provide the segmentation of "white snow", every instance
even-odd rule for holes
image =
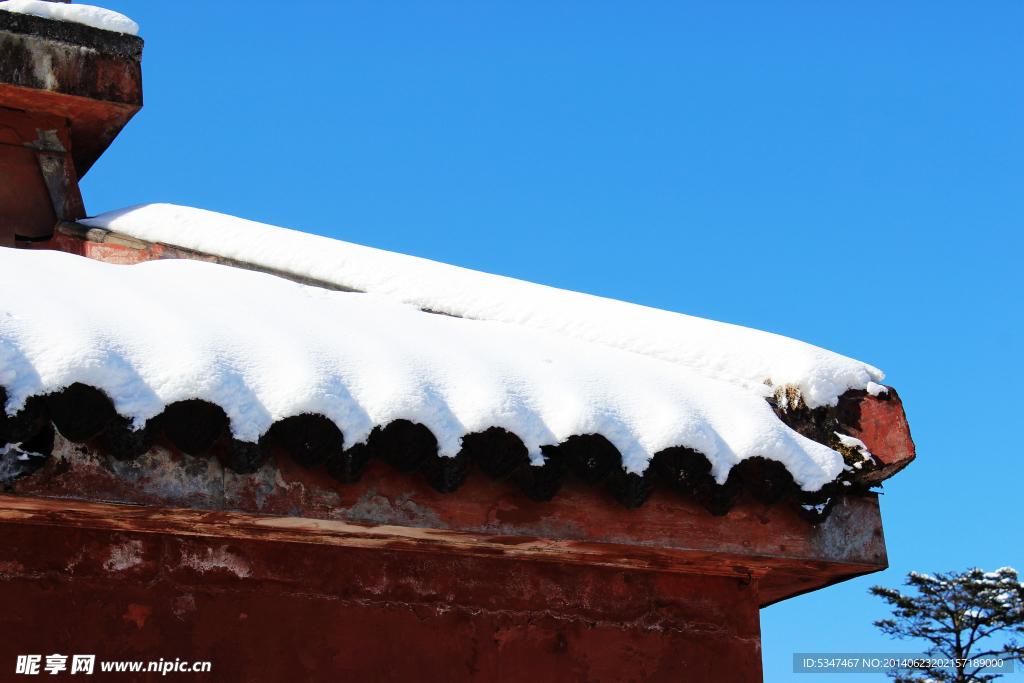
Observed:
[[[465,318],[511,323],[650,357],[689,368],[708,377],[731,382],[763,398],[775,390],[790,386],[797,388],[810,408],[835,404],[839,395],[850,389],[863,389],[885,378],[881,371],[869,365],[787,337],[742,327],[502,277],[263,224],[198,209],[162,204],[129,207],[80,222],[90,226],[104,228],[143,240],[164,243],[231,258],[388,297],[393,300]]]
[[[63,21],[87,25],[96,28],[137,36],[139,29],[138,24],[122,14],[96,6],[77,4],[67,4],[55,2],[46,2],[39,0],[7,0],[0,3],[0,10],[23,14],[28,14]]]
[[[509,280],[197,212],[156,207],[151,212],[204,218],[214,232],[221,226],[268,233],[279,248],[296,239],[283,253],[284,262],[304,267],[374,289],[392,288],[390,295],[340,292],[302,285],[261,273],[189,260],[152,261],[128,267],[103,263],[60,252],[0,248],[0,382],[8,392],[7,414],[14,414],[28,398],[80,382],[103,389],[120,413],[140,425],[176,400],[202,398],[226,409],[235,438],[253,442],[277,420],[306,412],[323,414],[340,426],[347,446],[365,440],[373,427],[402,417],[426,425],[438,439],[441,455],[456,455],[463,435],[498,425],[520,436],[537,463],[542,445],[557,444],[573,434],[601,433],[618,448],[628,471],[643,472],[653,454],[669,446],[686,446],[706,454],[720,483],[739,460],[757,455],[783,462],[804,490],[817,490],[844,470],[840,454],[787,428],[760,394],[714,377],[725,372],[727,357],[719,349],[710,373],[659,358],[695,352],[694,340],[681,339],[673,347],[671,332],[689,330],[738,348],[727,333],[804,353],[801,364],[829,356],[781,338]],[[417,309],[424,304],[460,312],[491,313],[493,318],[521,318],[523,324],[435,315]],[[618,316],[615,327],[586,327],[587,317],[569,303],[591,312],[610,311]],[[643,354],[613,348],[643,342],[637,325],[656,336]],[[426,290],[414,306],[404,303],[393,292]],[[182,229],[174,241],[202,240],[199,223],[191,233]],[[758,356],[747,352],[739,366],[753,373]],[[288,261],[304,248],[313,252],[308,262]],[[392,278],[371,279],[375,269],[386,266]],[[569,319],[559,326],[554,316],[559,305]],[[459,283],[466,286],[466,297],[453,296]],[[529,316],[530,305],[542,309],[535,317]],[[318,248],[331,252],[317,262]],[[542,294],[556,299],[545,306]],[[256,234],[243,241],[261,242]],[[587,343],[588,335],[604,343]]]
[[[868,393],[872,395],[877,397],[881,394],[888,394],[889,388],[883,385],[876,383],[870,380],[865,387]]]

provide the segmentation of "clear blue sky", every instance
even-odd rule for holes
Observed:
[[[82,182],[87,209],[93,214],[136,203],[171,201],[505,275],[778,332],[869,362],[883,369],[904,399],[920,459],[886,486],[882,504],[891,569],[762,610],[765,680],[810,682],[832,678],[791,674],[793,651],[912,651],[879,635],[870,623],[886,611],[866,590],[873,582],[896,586],[907,572],[1012,566],[1023,569],[1021,429],[1024,160],[1024,3],[859,2],[755,3],[565,2],[295,3],[302,11],[283,11],[281,3],[104,1],[142,25],[146,106]],[[880,675],[854,675],[850,680],[886,680]]]

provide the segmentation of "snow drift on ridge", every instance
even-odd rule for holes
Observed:
[[[254,442],[277,420],[303,413],[319,413],[337,423],[348,446],[366,439],[373,427],[401,418],[425,424],[437,438],[441,455],[455,456],[464,435],[498,425],[520,436],[537,463],[542,445],[555,445],[573,434],[600,433],[619,449],[627,471],[643,472],[653,454],[669,446],[687,446],[707,455],[720,482],[739,460],[758,455],[783,462],[804,490],[816,490],[843,471],[840,454],[785,427],[763,398],[732,383],[711,378],[685,366],[527,326],[430,314],[388,296],[333,291],[297,284],[271,275],[189,260],[152,261],[132,266],[111,265],[60,252],[0,249],[0,382],[8,391],[7,414],[14,414],[29,396],[54,392],[78,381],[105,391],[119,413],[141,424],[175,401],[199,397],[225,408],[234,437]],[[431,272],[492,282],[488,276],[312,237],[314,245],[332,244],[391,263],[419,267],[425,285]],[[518,288],[536,298],[535,286],[499,278],[493,289]],[[507,315],[525,314],[525,308],[511,308]],[[461,305],[482,305],[470,296]],[[612,303],[592,298],[596,307]]]
[[[137,36],[139,29],[139,25],[127,17],[114,11],[90,5],[74,4],[65,4],[57,2],[46,2],[39,0],[7,0],[0,3],[0,9],[14,13],[34,15],[57,20],[86,25],[96,28]]]
[[[149,204],[122,209],[78,222],[89,226],[104,228],[140,239],[205,252],[388,297],[426,309],[471,319],[499,321],[556,333],[564,336],[633,352],[691,368],[703,375],[740,385],[762,397],[772,395],[765,381],[776,387],[797,386],[809,408],[834,404],[847,389],[865,389],[870,382],[881,382],[885,374],[869,365],[781,335],[522,281],[263,224],[208,211],[165,204]]]

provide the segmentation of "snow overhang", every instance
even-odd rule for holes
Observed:
[[[34,301],[30,291],[12,299],[0,332],[9,348],[3,381],[10,424],[29,424],[41,435],[50,419],[71,442],[94,442],[118,460],[140,458],[163,433],[175,448],[194,457],[215,453],[224,466],[241,474],[259,471],[273,442],[306,468],[322,467],[340,483],[354,483],[379,459],[405,475],[420,471],[437,492],[459,490],[475,467],[496,479],[510,478],[529,497],[540,502],[553,498],[571,474],[589,485],[607,484],[614,498],[630,509],[644,504],[659,484],[697,501],[715,515],[725,515],[745,492],[765,506],[785,501],[804,519],[822,522],[842,495],[860,495],[915,457],[899,396],[883,387],[845,391],[834,404],[809,408],[796,391],[762,395],[671,362],[522,325],[435,315],[387,297],[302,286],[269,275],[187,261],[225,258],[153,244],[98,228],[62,227],[65,248],[100,246],[110,261],[114,252],[159,260],[129,270],[51,252],[8,252],[3,270],[12,292],[42,269],[69,281],[60,300]],[[6,441],[30,443],[33,435],[24,430]],[[97,291],[117,294],[96,299]]]

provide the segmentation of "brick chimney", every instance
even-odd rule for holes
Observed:
[[[144,40],[132,35],[37,16],[0,10],[0,140],[0,246],[26,246],[52,238],[58,220],[73,221],[86,216],[78,182],[142,105],[141,59]]]

